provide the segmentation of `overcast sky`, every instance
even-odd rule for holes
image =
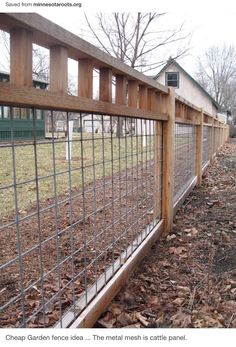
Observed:
[[[196,68],[196,57],[202,54],[206,48],[213,44],[221,45],[223,43],[236,45],[236,1],[228,0],[221,1],[215,0],[200,0],[196,1],[186,0],[175,0],[161,1],[155,0],[135,1],[135,4],[128,4],[128,0],[118,0],[115,5],[113,1],[102,0],[98,1],[82,1],[82,6],[81,10],[74,11],[68,10],[69,18],[66,16],[61,16],[60,10],[56,13],[45,13],[48,18],[57,22],[57,23],[78,34],[83,34],[86,40],[86,33],[83,29],[83,12],[99,11],[103,12],[116,11],[141,11],[145,12],[149,11],[164,12],[168,12],[166,20],[171,26],[180,24],[184,22],[187,30],[193,33],[191,43],[191,48],[188,56],[179,61],[182,66],[193,75]]]
[[[221,45],[223,43],[236,45],[236,2],[229,0],[220,1],[216,0],[200,0],[196,1],[186,0],[171,0],[165,1],[151,0],[135,1],[135,6],[131,1],[123,0],[115,1],[102,0],[98,1],[86,0],[71,0],[71,2],[81,2],[83,6],[79,9],[68,10],[62,9],[42,9],[39,13],[44,16],[78,35],[82,34],[84,39],[89,39],[88,35],[84,27],[83,22],[84,12],[92,14],[91,12],[130,11],[135,12],[140,11],[145,12],[149,11],[162,12],[168,12],[166,19],[166,25],[174,26],[185,22],[185,28],[193,33],[190,52],[188,56],[178,61],[190,74],[194,75],[196,64],[196,57],[202,54],[206,48],[213,44]],[[30,11],[30,7],[24,8],[6,8],[1,3],[0,10],[7,12],[25,12]],[[47,1],[55,2],[55,0],[41,0],[41,2]],[[26,0],[23,2],[34,2],[34,0]],[[7,0],[10,2],[17,2],[17,0]],[[61,0],[56,1],[67,2]],[[33,12],[36,12],[34,7]]]

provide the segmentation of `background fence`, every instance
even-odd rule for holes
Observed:
[[[1,276],[0,285],[1,300],[0,319],[1,327],[74,327],[91,326],[134,269],[145,253],[159,236],[171,230],[174,213],[194,185],[200,184],[202,172],[228,138],[228,127],[212,116],[176,96],[173,90],[169,90],[70,34],[41,17],[33,14],[0,14],[2,28],[10,32],[10,39],[13,44],[10,77],[10,82],[0,83],[0,103],[8,110],[10,131],[7,138],[0,142],[0,242],[1,246],[0,263]],[[30,54],[33,42],[42,45],[50,50],[51,62],[49,91],[32,88],[32,72],[30,68]],[[67,96],[67,57],[79,60],[78,96]],[[32,115],[26,141],[20,140],[16,132],[15,110]],[[99,100],[93,100],[93,67],[99,70]],[[43,139],[38,136],[37,122],[39,113],[44,114],[47,130]],[[17,57],[25,58],[26,65],[16,67]]]
[[[203,131],[203,149],[202,163],[203,167],[207,164],[210,159],[210,154],[211,134],[211,130],[209,126],[205,125],[204,124]],[[221,141],[220,142],[221,144]]]

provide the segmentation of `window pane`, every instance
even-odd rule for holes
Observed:
[[[179,83],[178,82],[178,73],[167,73],[166,76],[166,82],[167,86],[176,87],[178,87]]]
[[[178,86],[177,81],[172,80],[174,81],[170,80],[168,82],[168,86],[177,87]]]

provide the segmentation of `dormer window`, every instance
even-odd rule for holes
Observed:
[[[179,88],[179,73],[177,72],[166,72],[166,76],[165,74],[166,80],[166,86],[174,87],[175,88]]]

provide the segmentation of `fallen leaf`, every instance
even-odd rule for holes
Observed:
[[[164,267],[171,267],[171,264],[168,260],[164,260],[159,263]]]
[[[170,241],[176,238],[176,235],[174,234],[170,234],[172,235],[168,235],[166,238],[167,241]]]
[[[112,304],[108,307],[108,311],[109,311],[115,316],[120,315],[122,312],[121,308],[117,305],[116,304]]]
[[[173,327],[178,327],[185,328],[191,325],[192,323],[191,319],[191,315],[183,313],[184,312],[180,311],[174,315],[170,318]]]
[[[235,328],[236,328],[236,318],[231,322],[230,327]]]
[[[181,255],[181,253],[186,252],[187,252],[187,249],[184,247],[181,246],[177,247],[170,247],[169,251],[172,255],[172,253],[177,255]]]
[[[126,326],[137,322],[137,321],[132,315],[125,313],[121,313],[117,318],[117,322],[121,324],[122,326]]]
[[[148,301],[150,302],[148,302],[150,306],[157,306],[155,305],[159,304],[159,299],[157,297],[153,297]]]
[[[178,284],[177,289],[177,290],[185,292],[189,292],[188,293],[190,292],[190,288],[185,286],[179,286]]]
[[[198,231],[194,226],[191,230],[191,235],[194,237],[196,237],[198,233]]]
[[[177,298],[171,302],[173,303],[173,304],[181,306],[179,305],[183,305],[181,304],[183,303],[185,299],[183,298],[177,297],[179,298]]]
[[[137,316],[138,322],[139,320],[141,324],[146,327],[150,324],[149,323],[145,318],[146,317],[143,317],[140,313],[136,313],[136,318]]]
[[[114,324],[115,324],[116,320],[115,318],[111,319],[109,321],[105,321],[104,319],[99,319],[97,322],[102,328],[106,328],[110,329],[108,328],[113,328]]]
[[[228,243],[229,241],[230,243],[230,237],[231,236],[227,235],[227,233],[223,231],[221,234],[222,236],[223,241]]]

